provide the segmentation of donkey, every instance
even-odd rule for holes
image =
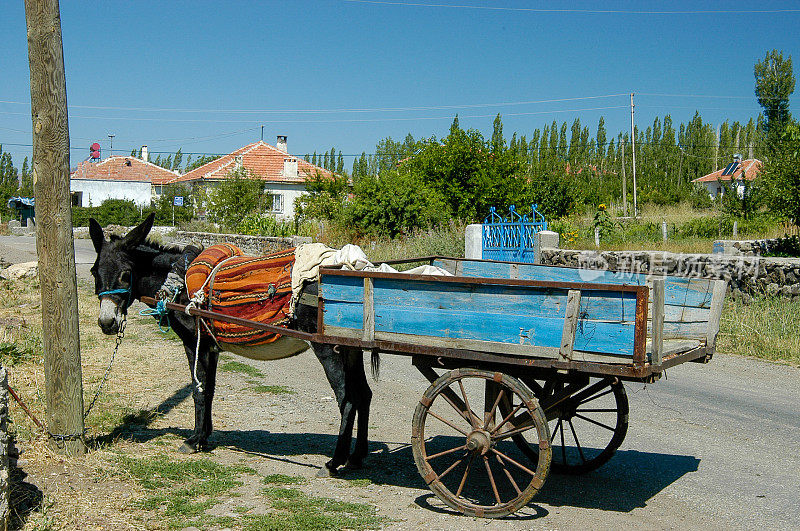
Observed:
[[[104,334],[113,335],[123,329],[128,309],[133,301],[145,296],[155,297],[176,264],[193,258],[200,250],[159,245],[145,239],[153,226],[154,214],[150,214],[147,218],[123,237],[113,236],[108,241],[96,219],[90,219],[89,232],[98,257],[90,271],[95,281],[95,291],[100,300],[98,323]],[[333,456],[319,471],[318,476],[336,475],[340,467],[359,468],[368,451],[368,419],[372,393],[365,374],[362,350],[353,348],[316,343],[310,343],[324,370],[336,398],[341,415],[340,428]],[[220,348],[212,338],[202,334],[198,341],[195,319],[181,312],[170,311],[168,315],[170,325],[183,343],[192,379],[196,377],[200,385],[192,385],[195,414],[194,430],[181,446],[180,451],[190,453],[207,450],[209,437],[212,431],[212,404],[215,390],[217,366]],[[297,306],[291,328],[314,334],[317,329],[317,308],[303,303],[301,299]],[[316,282],[307,284],[304,288],[306,294],[317,296]],[[356,442],[351,453],[352,432],[357,413],[358,419]],[[186,304],[190,300],[184,287],[176,302]],[[377,361],[373,359],[373,371]]]

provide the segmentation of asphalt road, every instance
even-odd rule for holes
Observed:
[[[35,236],[0,236],[0,258],[9,263],[19,263],[37,260],[36,241]],[[74,239],[76,268],[78,275],[84,277],[88,276],[90,267],[94,262],[96,255],[93,245],[90,239]]]
[[[651,385],[627,384],[630,407],[630,425],[626,439],[612,460],[597,471],[578,477],[552,475],[533,502],[539,516],[521,525],[536,528],[605,527],[671,528],[682,527],[800,529],[800,369],[719,353],[708,366],[689,363],[668,370],[666,377]],[[381,381],[372,383],[376,395],[405,397],[393,403],[390,415],[406,407],[412,410],[425,384],[407,358],[384,356]],[[35,259],[35,237],[1,236],[0,255],[7,262],[16,263]],[[78,275],[85,276],[95,257],[90,239],[79,239],[75,241]],[[381,411],[372,412],[375,418],[381,418]]]

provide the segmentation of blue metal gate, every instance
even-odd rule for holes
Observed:
[[[490,207],[490,215],[484,221],[482,239],[482,259],[534,263],[534,235],[541,230],[547,230],[547,223],[543,215],[537,209],[537,205],[532,205],[531,217],[517,213],[514,205],[510,205],[508,218],[501,217],[496,211],[494,207]]]

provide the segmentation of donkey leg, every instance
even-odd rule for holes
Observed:
[[[195,345],[184,345],[189,365],[195,413],[195,425],[191,436],[185,440],[179,451],[184,453],[193,453],[204,450],[207,446],[207,440],[212,430],[211,409],[216,379],[216,370],[218,354],[210,352],[208,341],[201,341],[199,352],[195,355]],[[194,377],[196,373],[200,386],[196,383]],[[195,369],[195,360],[198,364]]]
[[[356,413],[356,408],[352,398],[352,390],[348,389],[344,360],[342,355],[334,351],[332,345],[324,345],[312,344],[315,352],[325,371],[327,378],[336,397],[341,415],[340,428],[333,457],[317,475],[324,476],[337,474],[338,467],[346,463],[352,439],[352,431]]]
[[[364,458],[368,452],[368,434],[369,416],[372,394],[364,369],[363,356],[361,351],[351,349],[348,354],[348,358],[350,369],[347,374],[349,378],[353,381],[354,394],[357,398],[356,402],[357,406],[357,431],[356,442],[352,453],[349,458],[346,466],[349,468],[360,468]]]

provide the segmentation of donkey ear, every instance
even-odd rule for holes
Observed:
[[[125,247],[132,248],[141,244],[149,233],[153,225],[155,213],[153,212],[139,225],[131,230],[123,239],[123,244]]]
[[[100,225],[94,218],[89,218],[89,230],[90,236],[94,246],[96,252],[99,254],[102,247],[105,242],[105,239],[102,227]]]

